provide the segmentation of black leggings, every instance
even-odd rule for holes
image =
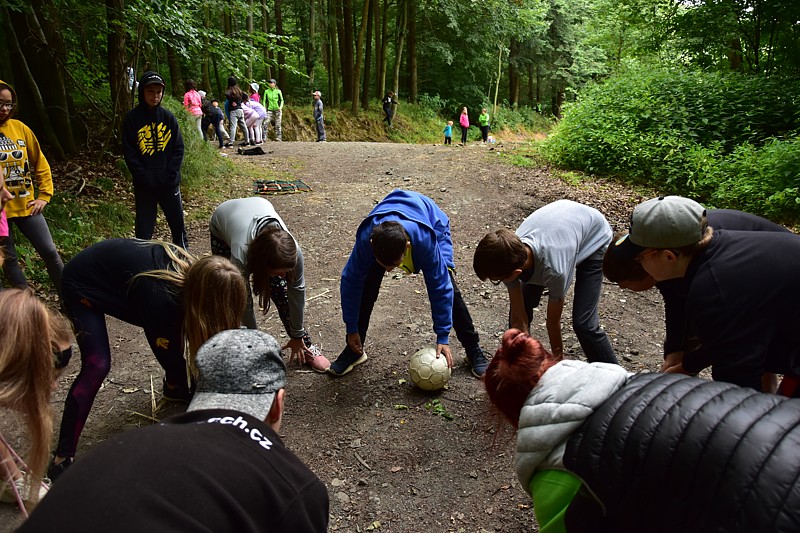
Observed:
[[[461,130],[461,143],[466,145],[467,141],[467,137],[468,127],[464,128],[462,125]]]

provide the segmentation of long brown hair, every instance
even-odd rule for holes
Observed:
[[[516,329],[510,329],[503,335],[501,347],[497,350],[488,367],[484,379],[485,388],[492,404],[517,430],[520,412],[528,396],[546,370],[559,362],[560,358],[554,356],[545,349],[539,341]]]
[[[28,289],[11,289],[0,292],[0,327],[4,340],[0,345],[0,407],[18,412],[22,415],[30,435],[31,445],[27,458],[28,470],[26,480],[31,502],[37,502],[39,491],[30,488],[38,487],[44,475],[49,456],[52,433],[52,414],[50,406],[50,398],[56,374],[53,353],[53,345],[70,338],[70,332],[66,320],[55,312],[51,311]]]
[[[264,309],[265,315],[269,308],[270,286],[271,277],[270,272],[274,271],[287,270],[287,280],[293,280],[293,272],[298,260],[298,246],[294,239],[289,232],[280,227],[268,226],[255,237],[248,248],[247,257],[247,266],[253,277],[253,291],[258,297],[259,306]]]
[[[229,260],[220,256],[208,256],[197,261],[186,271],[183,289],[184,331],[188,346],[188,359],[191,372],[196,378],[198,374],[195,362],[195,357],[201,345],[215,334],[225,330],[239,328],[247,299],[245,281],[238,268]]]

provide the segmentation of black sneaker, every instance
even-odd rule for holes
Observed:
[[[354,367],[363,363],[367,360],[367,356],[365,352],[360,355],[352,350],[350,349],[345,349],[336,360],[330,366],[327,370],[330,374],[337,376],[342,376],[352,371]]]
[[[193,396],[193,392],[188,386],[170,386],[164,378],[162,389],[162,396],[164,400],[172,402],[186,403],[186,404],[190,403]]]
[[[475,377],[480,379],[485,373],[488,367],[489,363],[482,348],[478,347],[475,352],[468,356],[468,360],[471,366],[471,372]]]
[[[55,456],[53,456],[48,466],[47,473],[47,477],[54,483],[60,475],[61,476],[72,464],[74,460],[73,458],[68,458],[64,459],[61,463],[55,465]]]

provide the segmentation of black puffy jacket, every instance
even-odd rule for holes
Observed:
[[[706,532],[800,532],[800,400],[760,393],[733,385],[672,374],[640,374],[629,379],[626,385],[604,402],[568,441],[564,459],[565,467],[583,479],[586,489],[570,505],[566,518],[567,531]]]

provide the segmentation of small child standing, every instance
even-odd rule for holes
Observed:
[[[451,120],[452,121],[448,121],[443,131],[444,135],[444,144],[447,145],[451,145],[452,143],[452,133],[453,121]]]

